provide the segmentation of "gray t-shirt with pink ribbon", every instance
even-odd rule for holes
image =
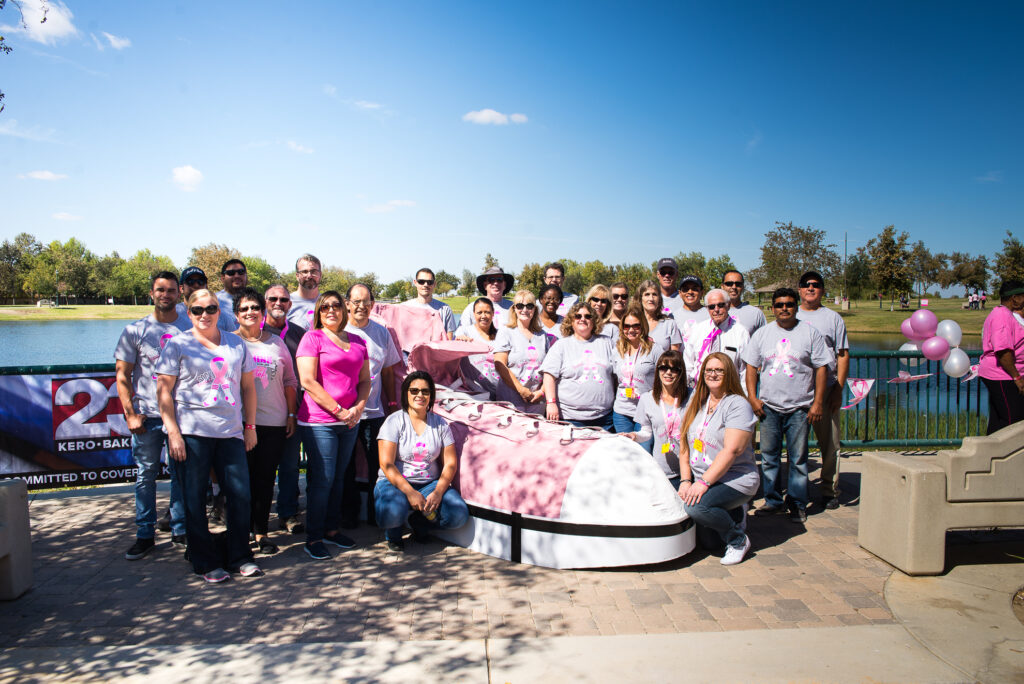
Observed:
[[[442,454],[445,447],[454,443],[454,438],[447,421],[431,411],[427,415],[426,428],[422,435],[417,434],[407,411],[401,410],[388,416],[383,423],[377,439],[396,444],[396,466],[405,479],[411,483],[424,484],[438,479],[443,467]],[[382,468],[378,473],[378,480],[386,478]]]
[[[563,420],[593,420],[609,414],[613,408],[615,394],[614,379],[614,353],[610,339],[599,335],[593,335],[586,342],[574,336],[565,338],[553,345],[542,363],[541,372],[553,375],[557,381],[558,406]]]
[[[531,390],[540,390],[542,383],[541,365],[550,345],[550,339],[545,332],[534,333],[529,340],[518,328],[503,327],[498,331],[494,344],[494,353],[508,352],[508,368],[523,386]],[[498,400],[508,401],[520,408],[527,407],[521,396],[504,382],[499,380],[496,395]],[[532,409],[538,405],[530,405]]]
[[[614,412],[631,417],[635,417],[640,396],[652,389],[656,370],[656,364],[661,352],[654,346],[646,353],[639,349],[635,351],[630,350],[624,356],[615,348],[615,373],[617,380],[617,388],[613,408]]]
[[[815,369],[829,364],[834,357],[826,345],[824,339],[812,325],[799,321],[792,329],[786,330],[773,321],[756,332],[744,349],[742,359],[748,365],[760,369],[760,386],[758,398],[773,410],[784,413],[807,408],[813,403],[815,391]]]

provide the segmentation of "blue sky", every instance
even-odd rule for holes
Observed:
[[[408,276],[423,263],[458,273],[466,266],[476,271],[489,251],[509,270],[558,257],[644,263],[682,250],[729,255],[744,270],[757,265],[764,233],[778,220],[825,229],[841,251],[845,231],[852,251],[890,223],[936,250],[995,254],[1006,231],[1024,234],[1023,61],[1018,48],[1024,9],[1020,3],[865,2],[819,3],[432,2],[182,3],[53,1],[46,24],[36,25],[26,0],[30,32],[19,31],[17,10],[9,2],[0,17],[12,54],[0,57],[0,84],[8,105],[0,117],[0,238],[28,231],[44,241],[78,236],[93,252],[130,255],[144,246],[184,264],[191,247],[216,240],[289,269],[300,252],[311,251],[331,265],[376,273],[386,281]]]

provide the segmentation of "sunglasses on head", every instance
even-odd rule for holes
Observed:
[[[205,307],[199,306],[193,306],[188,309],[193,316],[201,316],[204,312],[209,315],[213,315],[219,311],[219,306],[215,304],[212,304]]]
[[[798,306],[795,302],[791,302],[787,301],[788,302],[779,302],[773,303],[773,308],[779,309],[784,308],[790,309],[794,309]]]
[[[263,309],[257,304],[251,304],[253,305],[241,306],[238,309],[238,313],[242,314],[250,312],[259,312]]]
[[[527,303],[519,302],[514,304],[514,308],[518,311],[527,310],[531,310],[535,309],[535,303]]]
[[[425,388],[413,387],[408,388],[408,394],[414,396],[429,396],[430,392],[429,387]]]
[[[328,302],[321,305],[319,309],[320,312],[334,311],[343,309],[343,305],[338,302]]]
[[[656,367],[659,372],[668,372],[679,373],[681,369],[677,366],[667,364],[663,364]]]
[[[286,296],[280,297],[272,296],[268,296],[270,297],[266,297],[266,301],[271,303],[280,302],[287,302],[291,301],[290,297]]]
[[[230,269],[224,271],[222,275],[231,276],[237,276],[246,274],[246,269]]]
[[[418,279],[416,280],[417,284],[425,286],[433,285],[435,281],[432,279]]]

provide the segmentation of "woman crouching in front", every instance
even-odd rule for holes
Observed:
[[[379,454],[381,467],[375,489],[375,512],[378,526],[384,529],[388,548],[393,551],[404,551],[402,536],[407,518],[413,530],[414,540],[421,542],[428,541],[430,527],[457,528],[466,523],[469,514],[466,504],[451,485],[458,468],[453,435],[447,422],[432,411],[436,394],[434,381],[426,371],[415,371],[406,376],[401,389],[401,410],[390,415],[383,424],[378,436]]]
[[[754,458],[751,436],[757,420],[740,386],[737,373],[730,358],[721,352],[714,352],[707,356],[697,377],[692,396],[682,420],[681,433],[683,437],[679,462],[681,479],[679,490],[687,514],[698,524],[717,532],[727,547],[721,562],[724,566],[742,562],[751,545],[745,529],[745,505],[752,499],[758,489],[759,477]]]

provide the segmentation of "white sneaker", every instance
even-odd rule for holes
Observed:
[[[723,565],[735,565],[741,562],[751,547],[749,536],[746,536],[744,545],[739,548],[731,547],[727,547],[726,551],[720,562]]]
[[[244,577],[256,577],[261,576],[264,574],[255,562],[248,562],[242,564],[239,568],[239,573]]]

